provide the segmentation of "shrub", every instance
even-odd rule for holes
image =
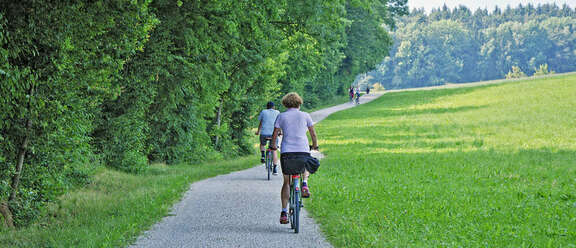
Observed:
[[[506,78],[507,79],[513,79],[526,77],[526,74],[519,68],[521,67],[516,66],[512,66],[512,69],[507,73]]]
[[[534,72],[533,76],[541,76],[546,75],[553,74],[556,72],[548,70],[548,64],[543,64],[538,67],[540,68],[535,69],[535,74]]]
[[[379,91],[385,91],[385,88],[381,85],[383,84],[377,83],[376,83],[372,85],[373,90],[378,92]]]

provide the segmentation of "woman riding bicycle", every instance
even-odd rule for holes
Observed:
[[[308,182],[309,172],[305,170],[304,162],[310,157],[310,148],[308,139],[306,133],[309,132],[313,143],[312,148],[316,150],[318,145],[312,119],[308,113],[298,110],[304,101],[297,93],[293,92],[286,95],[282,98],[282,104],[288,109],[279,115],[276,120],[270,148],[274,150],[277,149],[276,144],[276,140],[280,131],[283,134],[281,154],[281,166],[283,174],[283,184],[281,194],[282,210],[280,220],[280,224],[288,224],[288,211],[287,207],[289,198],[290,175],[299,174],[303,172],[302,197],[306,198],[310,196]]]

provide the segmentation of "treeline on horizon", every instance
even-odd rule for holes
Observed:
[[[392,40],[383,25],[393,26],[395,16],[407,13],[406,0],[255,0],[244,1],[230,0],[208,1],[189,0],[31,1],[4,1],[0,2],[0,100],[0,216],[5,226],[24,226],[32,222],[42,211],[42,207],[70,189],[89,182],[95,168],[102,165],[133,173],[142,172],[150,162],[185,163],[235,156],[252,152],[248,130],[255,125],[254,117],[267,101],[278,98],[284,93],[295,91],[303,95],[306,107],[313,107],[343,92],[352,82],[356,74],[370,70],[387,55]]]
[[[393,33],[394,44],[388,57],[375,70],[368,73],[367,83],[380,83],[386,88],[405,88],[500,79],[510,75],[538,75],[554,72],[558,73],[576,71],[576,10],[566,5],[560,7],[554,4],[534,5],[529,4],[501,9],[497,7],[491,11],[484,9],[471,10],[463,6],[451,9],[445,6],[433,10],[428,14],[422,9],[413,9],[410,14],[398,19],[397,28]]]

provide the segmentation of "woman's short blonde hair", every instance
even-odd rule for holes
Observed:
[[[282,104],[287,108],[296,108],[301,107],[299,106],[303,104],[303,101],[301,97],[296,92],[292,92],[287,94],[282,98]]]

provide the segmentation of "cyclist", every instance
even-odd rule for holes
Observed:
[[[274,102],[271,101],[267,103],[267,109],[261,111],[258,118],[259,122],[258,130],[256,131],[256,135],[260,135],[260,140],[261,162],[264,163],[265,161],[265,149],[267,141],[272,138],[272,136],[274,129],[274,123],[276,119],[280,112],[274,108]],[[273,151],[273,175],[278,175],[277,171],[277,167],[279,160],[276,151]]]
[[[354,97],[354,89],[352,85],[349,90],[350,103],[351,102],[352,104]]]
[[[356,89],[355,98],[356,104],[359,104],[359,100],[361,95],[360,94],[360,90],[358,89]]]
[[[306,198],[310,196],[310,192],[308,182],[309,172],[305,170],[304,165],[305,161],[310,157],[310,148],[308,139],[306,133],[309,132],[313,143],[312,148],[316,151],[318,146],[316,133],[314,129],[313,122],[309,114],[299,110],[303,102],[302,98],[297,93],[293,92],[286,95],[282,98],[282,104],[288,109],[279,115],[275,122],[271,145],[271,149],[277,149],[276,141],[281,131],[282,135],[281,163],[283,175],[283,185],[281,191],[281,197],[282,211],[280,217],[280,224],[288,224],[287,207],[289,198],[290,184],[290,175],[303,173],[302,197]]]

